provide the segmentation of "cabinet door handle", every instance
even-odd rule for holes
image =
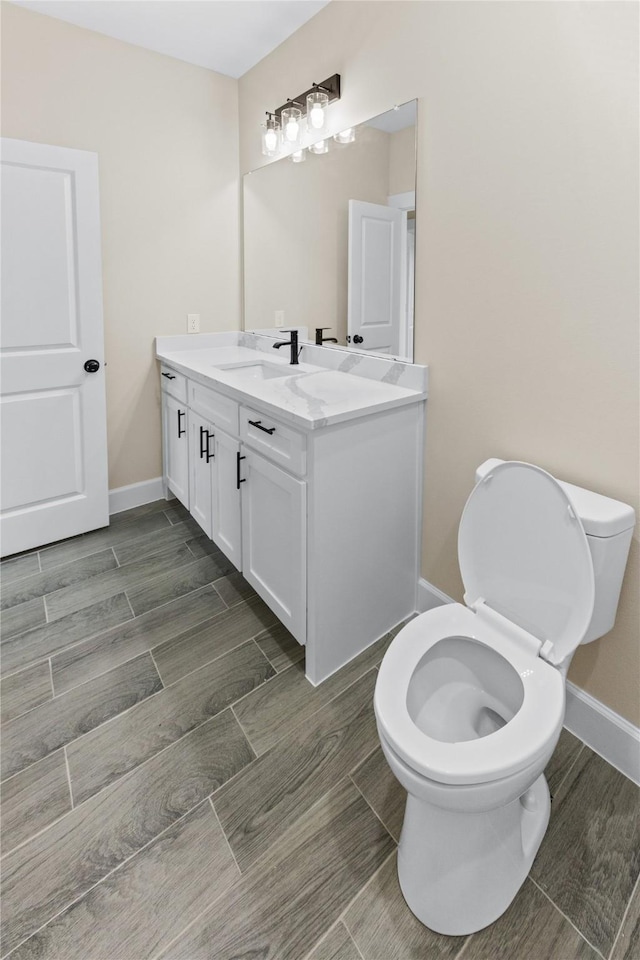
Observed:
[[[262,425],[261,421],[250,421],[249,419],[248,423],[262,431],[271,435],[276,431],[276,427],[267,428]]]
[[[241,479],[240,474],[240,461],[246,459],[246,457],[239,454],[239,452],[236,454],[237,460],[237,488],[239,491],[241,482],[246,482],[246,478]]]
[[[200,432],[200,459],[203,459],[208,451],[205,449],[204,442],[205,444],[204,438],[204,434],[207,432],[203,426],[200,426],[199,430]]]
[[[208,464],[210,460],[215,458],[215,453],[210,452],[209,441],[216,438],[214,432],[205,431],[207,435],[206,440],[206,447],[205,451],[206,457],[206,461]]]
[[[171,380],[177,378],[175,377],[176,376],[166,372],[162,372],[162,376]]]
[[[186,412],[182,411],[178,409],[177,413],[178,417],[178,438],[179,438],[186,433],[186,427],[182,428],[181,423],[181,417],[186,417]]]

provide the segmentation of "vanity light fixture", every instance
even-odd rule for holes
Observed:
[[[295,153],[299,153],[301,146],[301,139],[304,132],[303,111],[306,104],[307,116],[307,129],[313,135],[322,133],[326,126],[326,107],[341,98],[341,83],[339,74],[335,74],[319,84],[315,82],[311,88],[277,108],[273,113],[267,111],[267,121],[263,124],[262,143],[262,153],[270,158],[276,156],[282,146],[293,149]],[[323,139],[324,148],[312,151],[318,153],[325,153],[329,150]]]
[[[339,133],[334,135],[334,140],[338,143],[342,144],[346,144],[354,142],[356,138],[355,132],[355,128],[351,127]]]
[[[280,122],[276,115],[271,113],[267,112],[267,120],[263,123],[262,144],[262,152],[264,156],[271,157],[277,155],[280,147]]]

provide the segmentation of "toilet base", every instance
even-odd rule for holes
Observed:
[[[409,908],[421,922],[435,932],[447,935],[466,935],[477,931],[492,923],[506,911],[527,876],[548,825],[551,799],[545,778],[542,773],[522,796],[504,806],[480,813],[456,812],[437,807],[409,793],[398,853],[398,874],[401,890]]]

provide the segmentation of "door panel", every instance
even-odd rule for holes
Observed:
[[[190,512],[210,539],[212,536],[212,481],[215,468],[214,439],[214,426],[190,410],[188,414],[189,426],[189,441],[191,453],[191,464],[189,472],[189,496]]]
[[[242,484],[243,575],[299,642],[304,644],[306,640],[306,483],[291,476],[243,446],[246,483]]]
[[[240,494],[237,481],[238,475],[238,456],[240,449],[239,441],[215,427],[215,466],[212,477],[212,532],[211,539],[216,543],[238,570],[242,570],[242,552]]]
[[[402,317],[404,267],[403,262],[403,230],[406,223],[406,212],[391,207],[350,199],[349,204],[348,322],[348,331],[352,344],[355,336],[363,337],[361,344],[356,341],[357,349],[396,354],[400,353],[400,330]]]
[[[163,397],[163,417],[164,443],[166,454],[165,474],[168,487],[187,509],[189,509],[189,471],[188,448],[187,413],[186,405],[165,393]]]
[[[108,490],[106,437],[106,418],[97,155],[91,153],[14,140],[2,139],[2,322],[0,360],[3,449],[0,525],[3,556],[108,524]],[[84,364],[87,359],[97,359],[101,368],[95,373],[85,372]]]

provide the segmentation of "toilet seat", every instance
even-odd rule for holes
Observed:
[[[415,618],[394,638],[380,666],[374,701],[379,731],[397,755],[418,774],[441,783],[454,784],[477,784],[499,779],[518,772],[536,761],[555,742],[564,718],[565,694],[564,680],[560,672],[508,633],[469,608],[457,603],[435,608]],[[420,661],[433,646],[443,640],[460,637],[474,641],[501,655],[519,675],[524,691],[522,704],[516,714],[502,727],[488,736],[457,742],[441,741],[429,736],[419,728],[409,714],[407,697],[410,681]]]

